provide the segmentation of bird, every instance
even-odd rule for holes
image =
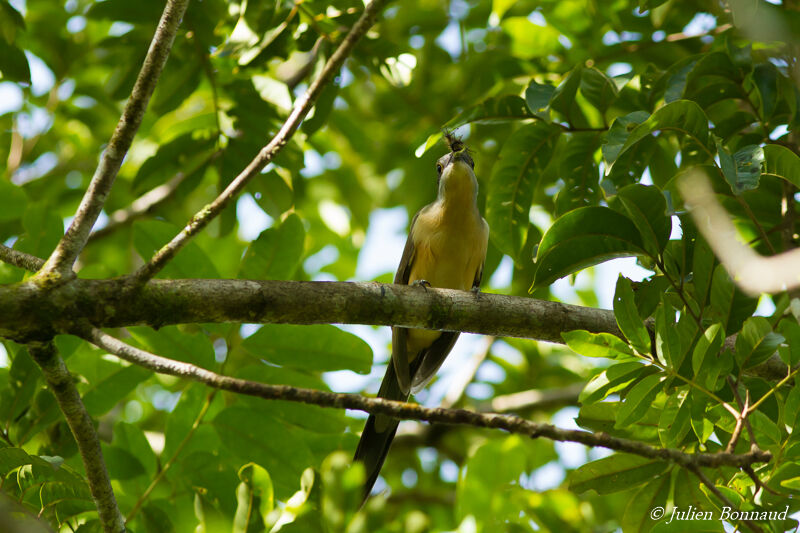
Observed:
[[[444,132],[449,152],[436,161],[438,191],[436,200],[424,207],[413,217],[394,283],[422,287],[425,291],[429,287],[470,290],[478,295],[488,246],[489,226],[480,213],[477,202],[478,182],[474,172],[474,162],[464,142],[450,133]],[[407,401],[410,394],[418,392],[432,379],[455,344],[460,333],[396,327],[392,328],[392,355],[378,393],[378,397],[391,400]],[[400,421],[387,415],[369,415],[353,459],[364,464],[366,477],[363,490],[362,505],[368,498],[385,460]]]

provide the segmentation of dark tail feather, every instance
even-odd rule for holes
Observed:
[[[378,476],[398,427],[399,421],[390,417],[382,415],[370,415],[363,431],[354,457],[354,461],[360,461],[365,465],[366,478],[362,503],[367,499]],[[393,362],[390,360],[378,393],[378,397],[393,400],[406,401],[409,396],[401,391],[396,375]]]

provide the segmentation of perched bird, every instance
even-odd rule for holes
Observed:
[[[432,287],[479,291],[488,244],[489,229],[477,206],[478,183],[474,171],[474,162],[463,142],[450,134],[445,135],[450,151],[437,161],[438,185],[437,199],[420,210],[413,218],[401,260],[393,283]],[[457,340],[459,333],[392,327],[392,361],[388,366],[377,396],[392,400],[406,401],[412,391],[416,393],[432,379]],[[364,501],[368,496],[377,478],[399,424],[399,420],[383,415],[369,415],[353,460],[364,462],[366,474]]]

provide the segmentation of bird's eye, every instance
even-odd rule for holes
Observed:
[[[438,174],[441,174],[443,170],[443,166],[442,164],[437,162],[436,167]]]

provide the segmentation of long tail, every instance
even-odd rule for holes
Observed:
[[[361,461],[365,466],[366,478],[362,503],[367,499],[378,476],[398,427],[399,420],[383,415],[370,415],[363,431],[354,457],[354,461]],[[390,360],[378,393],[378,397],[393,400],[406,401],[409,396],[401,391],[396,375],[394,365]]]

